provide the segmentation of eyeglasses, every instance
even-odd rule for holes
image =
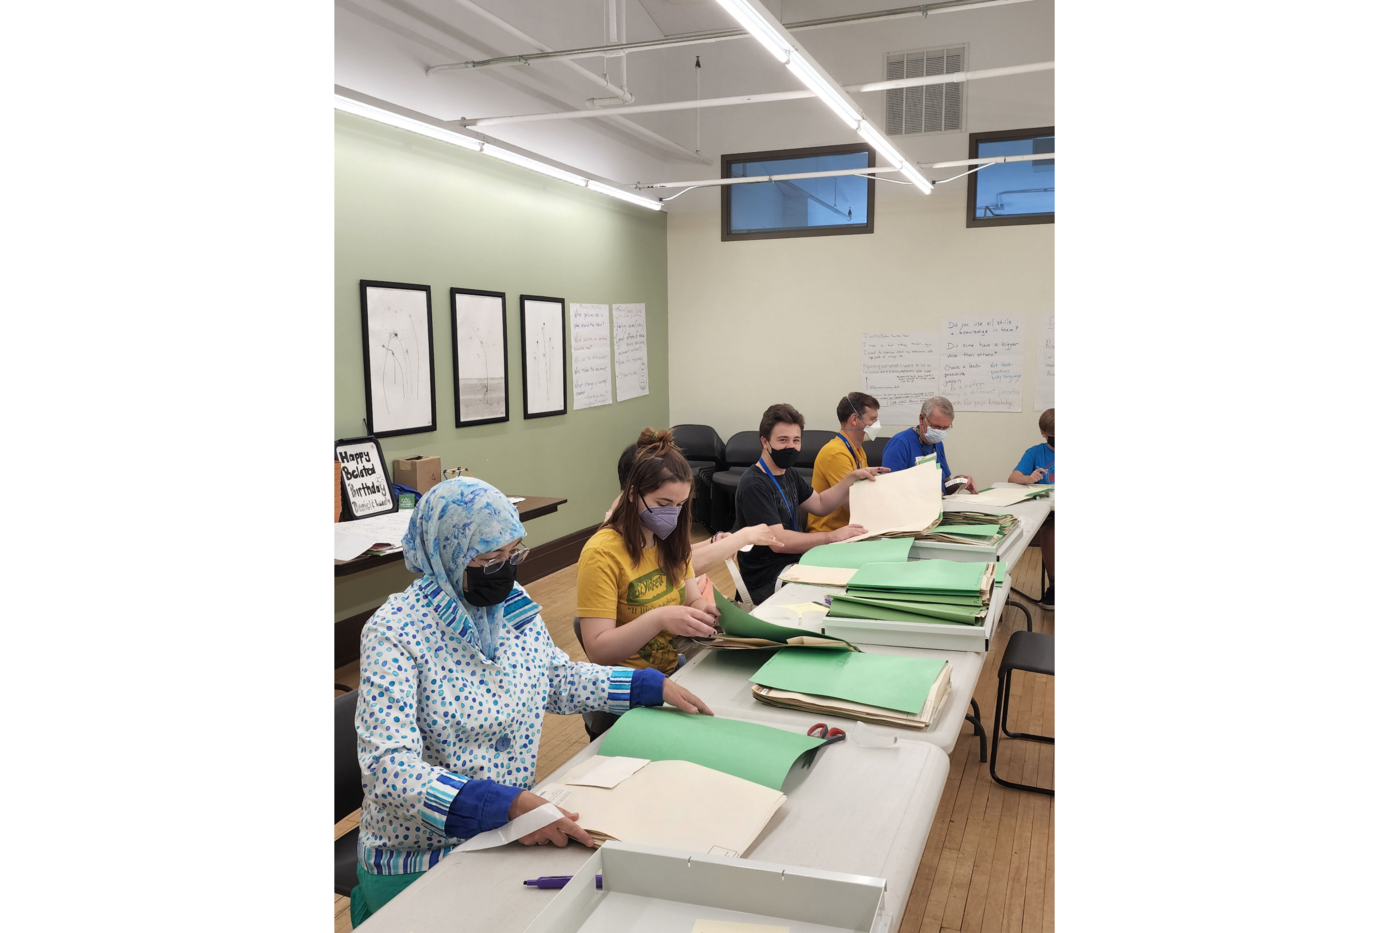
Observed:
[[[508,557],[501,559],[482,565],[481,569],[487,574],[493,574],[499,571],[508,563],[513,566],[517,566],[523,561],[530,551],[530,548],[522,548],[511,553]]]

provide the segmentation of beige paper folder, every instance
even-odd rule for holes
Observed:
[[[534,791],[559,807],[580,813],[579,824],[595,837],[728,857],[742,857],[787,797],[780,792],[722,772],[681,760],[652,761],[613,788],[553,783]]]
[[[938,465],[930,463],[895,472],[881,474],[874,480],[857,481],[851,487],[849,500],[850,522],[864,527],[867,533],[846,540],[856,541],[888,534],[919,534],[937,522],[942,512],[942,475]]]
[[[780,573],[779,578],[785,582],[838,587],[844,587],[856,573],[856,569],[812,566],[794,563],[788,566]]]

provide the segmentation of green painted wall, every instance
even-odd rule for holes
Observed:
[[[598,522],[617,491],[615,464],[618,454],[644,427],[668,425],[667,215],[617,201],[491,158],[355,116],[336,113],[335,437],[366,434],[359,280],[369,279],[431,285],[438,431],[381,439],[386,459],[423,454],[441,456],[444,467],[469,467],[475,475],[513,494],[558,495],[570,500],[559,512],[527,523],[527,544],[538,545]],[[566,378],[567,415],[524,421],[519,335],[519,294],[558,296],[570,303],[646,303],[650,395],[576,413]],[[510,422],[455,429],[449,293],[453,286],[506,292]],[[343,582],[337,586],[337,618],[374,597],[350,592]]]

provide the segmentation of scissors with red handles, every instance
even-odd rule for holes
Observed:
[[[808,737],[818,737],[824,740],[823,744],[811,749],[802,756],[802,767],[809,769],[814,762],[816,755],[821,749],[829,745],[842,741],[846,738],[846,733],[841,728],[830,728],[824,723],[819,722],[811,727],[807,732]]]

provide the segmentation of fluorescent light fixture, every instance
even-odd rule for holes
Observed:
[[[780,61],[786,62],[792,50],[791,46],[785,38],[767,22],[748,0],[716,0],[725,9],[766,48]]]
[[[886,158],[893,166],[903,168],[905,161],[902,156],[884,136],[867,122],[861,121],[858,130],[858,134],[875,148],[877,152]]]
[[[581,186],[586,185],[588,180],[584,177],[530,158],[492,144],[487,143],[483,147],[484,154],[506,161],[521,167]]]
[[[861,121],[858,111],[834,89],[830,85],[805,59],[800,52],[794,51],[787,63],[787,68],[805,85],[811,90],[847,124],[850,129],[856,129]]]
[[[604,184],[591,179],[586,182],[589,189],[635,204],[655,210],[661,210],[662,204],[658,199],[646,197],[636,193]]]
[[[900,168],[900,172],[914,184],[925,195],[931,193],[933,187],[930,181],[919,173],[916,166],[906,163]]]
[[[372,120],[475,151],[481,151],[484,144],[479,140],[435,126],[339,95],[335,95],[335,109],[364,117]]]

